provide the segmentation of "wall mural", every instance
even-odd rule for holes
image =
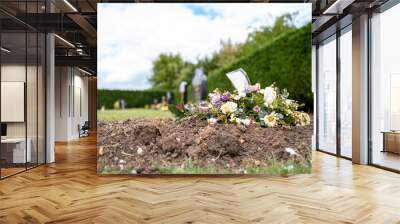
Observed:
[[[99,29],[98,48],[98,174],[249,174],[290,175],[311,172],[311,138],[313,131],[311,120],[313,101],[311,86],[311,4],[228,4],[211,3],[193,4],[182,3],[168,4],[105,4],[98,5],[98,25]]]

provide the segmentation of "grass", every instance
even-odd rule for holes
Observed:
[[[299,164],[289,160],[285,162],[279,161],[275,159],[267,160],[269,166],[263,167],[247,167],[244,173],[251,175],[264,175],[285,176],[289,176],[299,174],[307,174],[311,173],[311,163],[307,164]],[[182,167],[164,167],[156,166],[156,170],[161,174],[234,174],[233,170],[227,169],[219,170],[214,164],[210,164],[206,167],[202,167],[194,166],[190,159],[185,162],[185,165]],[[110,167],[106,166],[101,172],[103,174],[132,174],[133,169],[120,170],[119,167]]]
[[[98,120],[103,121],[114,121],[125,120],[135,118],[174,118],[173,114],[168,111],[164,111],[151,109],[137,108],[131,108],[133,109],[115,110],[108,110],[102,111],[98,110],[97,112]]]
[[[258,174],[275,175],[286,176],[300,174],[307,174],[311,173],[311,163],[307,164],[302,164],[294,163],[293,161],[289,160],[285,162],[281,162],[276,160],[277,159],[272,159],[268,161],[269,166],[263,167],[251,167],[246,169],[247,174]]]

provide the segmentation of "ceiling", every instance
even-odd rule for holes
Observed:
[[[56,65],[65,66],[78,66],[96,75],[97,69],[96,61],[97,55],[97,3],[117,3],[140,2],[172,2],[163,0],[141,0],[139,1],[129,0],[36,0],[32,1],[20,0],[1,0],[0,5],[0,18],[2,31],[16,33],[27,28],[43,32],[53,32],[57,34],[55,41]],[[312,3],[313,23],[312,30],[314,39],[334,24],[338,21],[349,15],[353,16],[362,11],[379,6],[388,0],[253,0],[250,2],[283,2]],[[221,0],[212,2],[248,2],[250,1],[232,0]],[[181,0],[178,2],[191,2],[189,1]]]

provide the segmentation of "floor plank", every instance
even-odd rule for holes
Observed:
[[[96,141],[94,136],[77,141],[68,143],[58,143],[56,149],[56,163],[40,167],[0,181],[0,223],[400,223],[400,175],[368,166],[354,165],[349,161],[318,152],[313,152],[313,173],[309,175],[300,175],[287,178],[262,176],[218,177],[203,177],[199,176],[185,177],[170,176],[166,177],[100,176],[96,175]]]

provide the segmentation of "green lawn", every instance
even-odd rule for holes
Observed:
[[[151,109],[137,108],[132,108],[134,109],[114,110],[108,110],[102,111],[98,110],[97,112],[98,120],[103,121],[111,121],[126,120],[130,118],[171,118],[175,117],[168,111],[163,111]]]

